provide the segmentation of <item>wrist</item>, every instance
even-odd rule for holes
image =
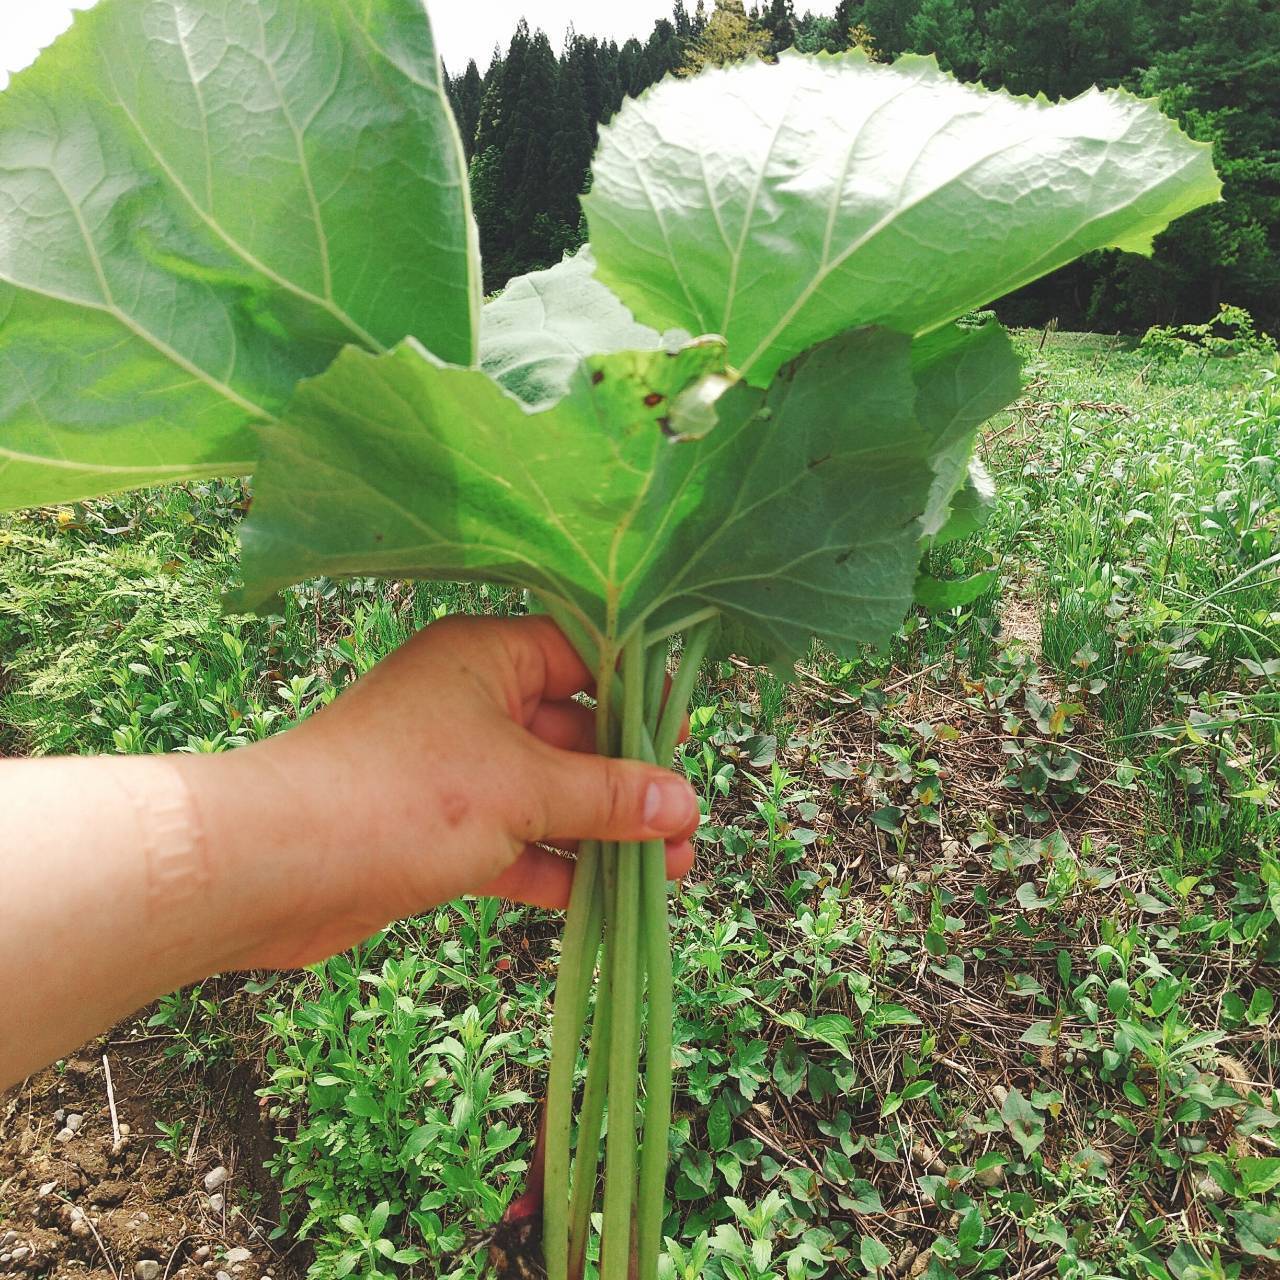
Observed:
[[[203,913],[213,921],[216,948],[210,971],[295,967],[321,959],[375,931],[386,921],[370,922],[363,935],[357,931],[345,941],[330,944],[335,925],[349,912],[353,889],[344,833],[342,781],[318,771],[295,731],[263,743],[214,756],[184,757],[176,763],[185,772],[193,810],[193,824],[203,829],[212,852],[209,902]]]
[[[205,898],[197,910],[203,936],[188,954],[198,956],[207,974],[240,968],[240,957],[250,953],[280,927],[291,905],[288,894],[281,891],[283,853],[276,807],[291,808],[287,797],[282,795],[270,760],[260,748],[242,748],[218,755],[169,757],[170,767],[181,776],[187,800],[189,832],[204,846],[207,874]]]
[[[197,936],[196,921],[199,905],[208,898],[212,880],[209,848],[203,819],[196,805],[186,774],[167,756],[121,764],[116,771],[117,782],[128,798],[135,819],[143,862],[142,899],[145,924],[161,951],[177,953],[188,950]]]

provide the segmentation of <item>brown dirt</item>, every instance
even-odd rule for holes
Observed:
[[[1000,617],[1001,635],[1004,642],[1015,641],[1021,643],[1029,654],[1038,662],[1042,652],[1042,635],[1041,608],[1039,602],[1020,591],[1010,593],[1003,601]]]
[[[194,1088],[163,1052],[170,1037],[150,1036],[136,1018],[111,1034],[0,1097],[0,1275],[83,1280],[134,1280],[139,1262],[155,1261],[162,1280],[197,1280],[223,1270],[237,1280],[297,1280],[305,1271],[305,1260],[268,1240],[278,1209],[278,1192],[262,1165],[273,1149],[272,1138],[261,1120],[251,1066],[210,1066]],[[211,1210],[203,1176],[219,1164],[229,1170],[222,1213]],[[162,1148],[157,1119],[185,1124],[178,1160]],[[122,1141],[115,1143],[102,1057],[108,1055]],[[58,1112],[83,1116],[83,1127],[69,1141],[58,1137],[64,1126]],[[236,1247],[252,1251],[248,1261],[228,1261],[227,1254]]]

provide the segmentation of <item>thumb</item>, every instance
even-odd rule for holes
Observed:
[[[686,840],[698,827],[700,815],[696,795],[688,783],[670,771],[652,765],[551,748],[544,749],[541,768],[534,770],[534,783],[539,789],[538,803],[530,808],[540,815],[539,823],[544,829],[529,836],[532,841],[603,840],[607,841]]]

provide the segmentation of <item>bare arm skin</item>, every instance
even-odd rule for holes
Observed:
[[[302,966],[348,948],[388,923],[465,894],[488,893],[551,908],[566,905],[573,866],[536,843],[572,846],[578,839],[666,839],[669,876],[688,872],[697,801],[684,781],[661,769],[596,757],[592,714],[572,699],[591,679],[557,629],[545,618],[514,621],[452,620],[429,628],[306,724],[264,743],[222,755],[87,758],[0,762],[0,1089],[16,1082],[160,995],[215,972]]]

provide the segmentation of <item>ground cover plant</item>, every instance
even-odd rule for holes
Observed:
[[[1215,359],[1200,374],[1106,337],[1022,334],[1029,385],[1018,405],[992,422],[981,451],[999,485],[993,520],[982,535],[947,549],[938,570],[969,574],[997,564],[998,584],[966,608],[908,619],[887,654],[810,652],[791,686],[740,662],[711,664],[699,687],[683,766],[707,798],[699,864],[673,911],[677,1082],[664,1274],[732,1276],[755,1240],[769,1275],[852,1276],[887,1274],[974,1275],[955,1259],[959,1214],[978,1211],[989,1276],[1265,1276],[1275,1221],[1276,1046],[1275,777],[1280,720],[1271,681],[1245,664],[1280,657],[1274,605],[1280,580],[1267,540],[1280,508],[1271,460],[1280,444],[1280,398],[1270,358]],[[423,1253],[420,1263],[381,1263],[385,1273],[478,1277],[487,1258],[469,1248],[521,1188],[545,1072],[559,921],[538,911],[465,903],[398,928],[307,976],[224,981],[177,994],[116,1034],[172,1062],[149,1081],[157,1116],[204,1160],[209,1118],[226,1107],[218,1076],[262,1062],[262,1115],[276,1130],[287,1218],[272,1271],[288,1278],[302,1236],[317,1280],[327,1279],[354,1247],[347,1225],[389,1202],[384,1245]],[[233,574],[238,499],[222,486],[201,484],[35,512],[0,522],[0,648],[10,675],[0,707],[7,751],[108,750],[139,735],[153,749],[215,750],[293,722],[442,612],[520,607],[515,597],[445,585],[322,581],[289,594],[287,617],[219,617],[221,585]],[[1169,1063],[1160,1140],[1160,1076],[1124,1027],[1164,1034],[1147,992],[1169,974],[1180,983],[1170,1035],[1217,1037]],[[225,1214],[191,1206],[200,1234],[178,1250],[174,1270],[194,1280],[193,1249],[238,1228],[255,1248],[274,1225],[236,1178]],[[26,1092],[0,1111],[2,1180],[42,1114]],[[42,1171],[0,1193],[0,1225],[32,1241]],[[1047,747],[1065,748],[1077,778],[1047,789],[1025,765]],[[117,1269],[128,1270],[132,1202],[100,1225]],[[1082,704],[1053,736],[1030,720],[1027,688],[1043,702]],[[95,1243],[64,1234],[40,1256],[100,1260]],[[1025,1158],[1005,1089],[1030,1104]],[[135,1123],[138,1140],[171,1149],[165,1130]],[[163,588],[169,636],[160,637],[152,595]]]
[[[0,351],[15,390],[5,408],[0,500],[11,506],[67,501],[161,480],[254,472],[255,506],[245,526],[242,604],[266,608],[277,591],[317,575],[485,581],[525,590],[560,623],[598,677],[598,748],[645,759],[669,759],[703,659],[714,646],[785,667],[816,637],[840,657],[889,638],[913,600],[960,607],[992,581],[920,576],[920,557],[974,531],[988,486],[969,464],[977,428],[1018,393],[1017,359],[997,325],[951,325],[955,317],[1096,247],[1143,249],[1170,220],[1217,195],[1210,159],[1146,102],[1096,93],[1057,107],[961,87],[923,58],[880,67],[857,55],[737,68],[662,87],[622,112],[603,140],[587,209],[591,253],[518,283],[480,316],[478,262],[459,147],[425,16],[416,4],[282,6],[243,33],[213,0],[176,9],[139,0],[106,0],[0,99],[5,164]],[[581,1275],[586,1265],[601,1129],[609,1109],[599,1270],[606,1278],[658,1274],[672,1101],[671,962],[660,848],[583,849],[561,957],[547,1098],[544,1243],[550,1276]],[[762,791],[772,867],[799,841],[779,836],[795,791],[781,772]],[[572,1095],[592,978],[600,970],[571,1193]],[[1035,751],[1019,773],[1030,795],[1075,781],[1066,752]],[[374,1259],[390,1201],[352,1234],[351,1264]],[[1069,732],[1069,715],[1026,693],[1050,739]],[[643,1137],[636,1132],[641,1010],[645,1018]],[[936,952],[953,976],[946,914],[937,902]],[[681,661],[664,698],[670,641],[679,635]],[[368,226],[371,204],[395,222],[390,236]]]

